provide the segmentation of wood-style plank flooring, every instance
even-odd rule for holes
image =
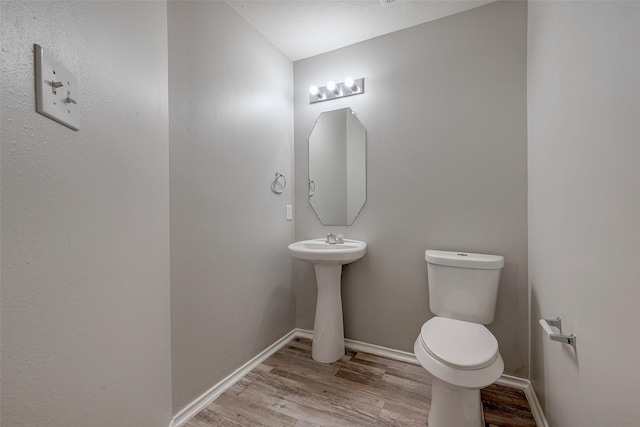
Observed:
[[[431,377],[422,367],[360,352],[348,350],[346,355],[336,362],[329,364],[316,363],[311,357],[311,340],[296,338],[262,363],[189,421],[186,427],[234,426],[426,426],[431,397]],[[485,420],[491,427],[535,427],[535,422],[524,394],[521,390],[498,385],[493,385],[482,391]]]

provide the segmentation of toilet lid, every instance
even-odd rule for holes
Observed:
[[[423,345],[429,354],[442,363],[460,369],[478,369],[488,366],[496,360],[498,353],[498,343],[496,339],[487,328],[480,324],[452,319],[435,317],[425,323],[422,327],[420,336]]]

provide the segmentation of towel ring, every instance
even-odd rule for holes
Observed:
[[[276,172],[275,174],[275,178],[271,185],[271,188],[273,192],[277,194],[281,194],[283,193],[286,186],[286,179],[283,174]]]
[[[315,191],[315,183],[313,180],[309,179],[308,180],[308,185],[309,187],[308,192],[308,196],[311,197],[314,195]]]

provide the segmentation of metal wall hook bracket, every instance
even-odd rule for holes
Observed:
[[[561,326],[561,319],[560,317],[556,317],[556,319],[543,319],[549,326],[558,328],[561,332],[562,327]]]
[[[574,349],[575,351],[576,347],[576,337],[573,333],[569,335],[561,335],[551,334],[549,338],[553,341],[557,341],[562,343],[571,345]]]

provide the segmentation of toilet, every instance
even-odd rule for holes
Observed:
[[[494,320],[500,273],[504,263],[503,256],[446,251],[427,250],[425,254],[429,286],[429,308],[435,316],[424,324],[415,342],[414,349],[417,360],[433,376],[431,405],[428,420],[429,427],[484,427],[480,390],[494,383],[503,374],[504,362],[499,352],[497,340],[485,326]]]

